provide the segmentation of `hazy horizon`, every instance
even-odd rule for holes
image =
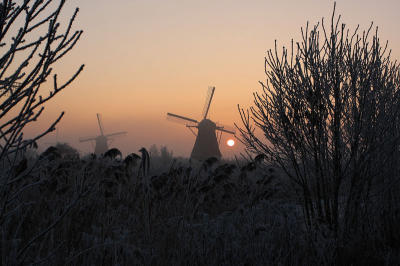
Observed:
[[[264,59],[269,49],[274,49],[276,39],[279,52],[284,47],[290,47],[292,38],[295,42],[301,42],[301,27],[306,27],[308,20],[310,28],[325,18],[325,26],[330,25],[334,1],[280,1],[273,4],[267,1],[140,1],[123,0],[114,5],[105,0],[91,1],[68,0],[63,9],[61,20],[64,29],[77,6],[80,10],[73,26],[75,30],[82,29],[84,33],[74,49],[53,67],[60,84],[70,78],[77,70],[81,64],[85,64],[85,69],[72,84],[45,105],[45,109],[38,121],[28,127],[24,136],[30,138],[42,132],[65,110],[65,114],[58,126],[58,141],[67,143],[84,153],[94,152],[90,142],[78,143],[81,137],[100,135],[96,114],[102,114],[104,126],[107,134],[127,131],[127,136],[115,140],[110,146],[120,149],[123,155],[137,151],[142,147],[149,148],[152,144],[167,146],[177,156],[189,157],[196,138],[185,126],[165,121],[168,112],[191,118],[200,121],[208,86],[216,87],[210,110],[211,120],[227,125],[241,124],[237,106],[246,109],[252,105],[253,93],[262,91],[259,81],[266,81],[264,70]],[[358,25],[360,34],[374,22],[373,31],[378,27],[382,46],[388,40],[392,61],[400,58],[400,32],[393,27],[400,24],[398,13],[400,2],[395,0],[371,1],[352,1],[336,0],[336,13],[352,34]],[[242,152],[244,147],[235,139],[236,145],[230,147],[225,143],[233,136],[223,133],[220,148],[223,157],[232,157]],[[43,148],[49,147],[43,143],[55,142],[56,130],[37,142]]]

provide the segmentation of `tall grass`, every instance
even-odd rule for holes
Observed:
[[[191,162],[187,159],[179,159],[169,164],[151,162],[149,177],[143,177],[139,164],[127,166],[119,161],[106,158],[87,158],[83,160],[76,157],[66,157],[40,162],[29,175],[14,188],[22,192],[15,205],[36,203],[14,215],[12,220],[0,232],[0,240],[3,266],[17,262],[59,265],[255,265],[329,265],[339,262],[337,247],[341,247],[340,262],[358,264],[391,264],[400,262],[396,244],[390,243],[384,229],[380,227],[367,240],[348,237],[346,245],[322,222],[310,227],[306,226],[302,208],[294,190],[290,191],[282,174],[261,162],[215,162],[207,168],[202,167],[204,162]],[[42,232],[41,240],[23,252],[23,259],[17,256],[37,232]],[[371,222],[380,223],[379,217],[371,217]],[[57,225],[46,232],[42,231],[58,221]],[[400,234],[400,226],[392,231]],[[362,244],[362,249],[356,244]]]

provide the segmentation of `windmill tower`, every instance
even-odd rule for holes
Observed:
[[[126,135],[126,132],[122,132],[105,135],[104,126],[103,128],[102,118],[100,114],[97,114],[97,118],[100,130],[101,135],[97,136],[88,137],[80,138],[78,142],[82,142],[91,141],[91,142],[94,147],[94,152],[96,155],[100,155],[105,153],[108,149],[108,141],[111,141],[110,144],[117,138],[121,137]],[[95,144],[93,144],[94,140]]]
[[[170,113],[167,113],[167,120],[169,121],[178,123],[186,125],[192,132],[196,136],[196,140],[191,155],[191,159],[203,160],[209,157],[213,156],[218,158],[222,157],[221,153],[219,149],[219,143],[223,132],[231,134],[235,134],[236,128],[231,126],[227,126],[219,123],[216,123],[207,118],[214,93],[216,87],[209,87],[202,115],[203,119],[199,122],[196,120],[181,116]],[[193,127],[198,129],[197,135],[192,129]]]

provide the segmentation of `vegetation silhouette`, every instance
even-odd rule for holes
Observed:
[[[399,246],[400,231],[394,229],[400,217],[399,192],[400,97],[400,69],[397,61],[392,62],[386,46],[381,46],[377,27],[374,36],[370,37],[372,26],[362,33],[358,33],[358,27],[352,34],[340,21],[340,16],[336,20],[334,7],[330,28],[325,27],[324,20],[309,30],[308,22],[306,29],[302,30],[302,41],[292,45],[290,52],[284,47],[280,56],[276,45],[274,52],[270,50],[265,60],[265,71],[268,79],[266,84],[260,82],[263,89],[262,94],[254,93],[254,107],[246,111],[238,107],[244,127],[239,129],[241,142],[245,144],[248,154],[263,155],[262,159],[282,170],[290,182],[290,189],[296,192],[298,201],[302,206],[307,226],[313,228],[323,220],[335,238],[335,264],[379,264],[383,262],[367,255],[384,249],[393,250]],[[388,243],[386,248],[374,243],[376,234],[382,236],[379,243]],[[265,139],[259,138],[256,129],[260,130]],[[363,254],[353,260],[348,259],[355,254]],[[379,202],[386,202],[383,206]]]
[[[247,146],[248,157],[238,159],[233,163],[213,154],[201,159],[175,158],[167,146],[144,148],[123,158],[118,148],[106,149],[100,154],[84,155],[66,143],[58,143],[38,155],[36,140],[55,129],[58,120],[39,136],[29,140],[23,139],[23,128],[40,116],[36,108],[60,91],[55,78],[55,90],[48,98],[38,97],[39,87],[51,71],[49,66],[73,47],[82,32],[70,33],[74,15],[65,35],[57,35],[57,19],[65,1],[61,1],[54,12],[44,12],[50,6],[50,1],[25,1],[19,6],[14,1],[3,1],[0,5],[0,34],[8,31],[16,16],[24,16],[27,25],[11,39],[11,49],[0,58],[4,69],[13,64],[14,55],[24,48],[33,48],[33,54],[41,49],[40,42],[46,46],[40,54],[36,70],[31,73],[21,73],[32,55],[15,67],[15,73],[0,72],[0,95],[4,112],[16,108],[19,115],[0,126],[0,265],[165,265],[279,265],[399,265],[400,208],[399,177],[399,71],[397,63],[391,63],[380,48],[378,38],[373,38],[372,45],[368,44],[368,35],[349,37],[333,18],[330,34],[318,36],[317,26],[310,33],[307,28],[292,63],[285,49],[283,59],[270,52],[266,62],[269,84],[263,85],[264,95],[255,94],[255,107],[248,113],[240,110],[245,128],[240,129],[241,139]],[[48,32],[31,45],[22,42],[23,36],[41,26],[47,26]],[[270,142],[266,143],[260,140],[254,128],[260,129]],[[188,123],[189,119],[169,114],[182,122]],[[206,114],[211,102],[211,92],[205,106]]]
[[[73,31],[72,26],[78,12],[77,8],[69,21],[64,33],[60,33],[60,13],[66,1],[39,0],[15,1],[10,0],[0,2],[0,39],[1,47],[0,63],[1,67],[0,76],[0,194],[0,265],[9,265],[45,264],[49,262],[53,254],[64,245],[65,241],[57,242],[51,236],[51,247],[47,245],[51,234],[77,202],[86,195],[90,188],[83,186],[84,178],[74,184],[78,186],[67,196],[69,200],[61,202],[50,213],[40,207],[49,199],[55,201],[54,194],[65,196],[67,184],[61,188],[59,178],[60,172],[52,168],[62,158],[55,147],[51,147],[35,159],[27,152],[37,148],[37,140],[55,129],[64,112],[48,128],[32,139],[25,139],[23,133],[25,128],[38,120],[44,110],[43,105],[67,87],[83,70],[84,65],[80,66],[76,73],[62,85],[58,84],[57,75],[53,74],[51,91],[45,91],[45,82],[52,77],[54,64],[71,51],[84,31]],[[48,96],[41,96],[44,92]]]

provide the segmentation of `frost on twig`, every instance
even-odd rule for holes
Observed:
[[[21,225],[27,221],[38,203],[26,197],[27,193],[43,185],[45,180],[32,180],[34,172],[44,164],[40,163],[46,158],[39,158],[34,162],[28,161],[26,155],[28,148],[36,145],[36,141],[53,130],[64,114],[63,111],[53,124],[35,137],[28,139],[24,137],[24,130],[28,125],[37,121],[44,110],[44,103],[50,100],[73,81],[83,69],[83,65],[79,67],[76,73],[66,83],[59,86],[54,75],[54,87],[48,96],[42,97],[43,85],[49,78],[52,72],[52,64],[59,60],[73,48],[84,32],[80,30],[72,32],[72,28],[78,9],[74,13],[64,33],[60,33],[59,15],[66,1],[62,0],[54,7],[50,4],[54,0],[14,1],[9,0],[0,2],[0,41],[1,45],[0,64],[0,191],[0,235],[2,264],[23,264],[28,261],[32,264],[32,247],[44,241],[47,233],[57,225],[74,205],[74,200],[56,220],[41,231],[32,231],[31,240],[27,242],[22,241],[24,246],[15,245],[11,254],[6,254],[6,236],[12,235],[16,238],[20,237]],[[16,228],[12,226],[17,216],[25,212],[25,217]],[[36,260],[39,264],[47,255],[37,256]],[[80,193],[76,200],[82,197]]]

